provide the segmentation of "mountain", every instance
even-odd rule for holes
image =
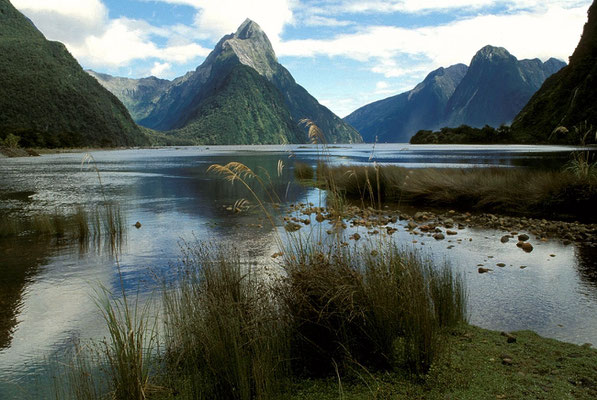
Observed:
[[[531,142],[566,141],[563,137],[558,138],[551,135],[555,128],[559,126],[566,126],[571,132],[573,127],[585,122],[597,126],[597,75],[597,2],[594,1],[588,11],[588,20],[584,27],[581,38],[569,61],[569,65],[548,78],[513,121],[512,128],[522,139]]]
[[[105,88],[117,97],[125,106],[128,109],[133,120],[137,121],[148,116],[155,106],[155,104],[162,94],[167,90],[172,81],[157,78],[153,76],[140,79],[133,79],[121,77],[114,77],[110,75],[96,72],[92,70],[85,71],[92,76]]]
[[[407,142],[418,130],[433,130],[445,126],[469,125],[473,127],[482,127],[486,125],[497,127],[503,124],[509,124],[547,77],[565,66],[564,62],[552,58],[544,62],[538,59],[519,61],[504,48],[489,46],[485,46],[474,55],[468,68],[462,64],[436,70],[429,74],[424,81],[412,90],[362,107],[347,116],[345,120],[359,130],[367,142],[373,142],[376,136],[380,142]]]
[[[174,80],[155,104],[154,108],[146,117],[139,120],[140,124],[149,128],[164,131],[171,131],[172,135],[193,139],[197,143],[215,144],[302,143],[307,141],[306,131],[298,126],[302,118],[309,118],[320,127],[329,143],[362,141],[359,133],[321,104],[302,87],[296,83],[291,75],[278,61],[268,38],[256,23],[247,19],[234,34],[224,36],[202,64],[194,71]]]
[[[505,49],[500,47],[485,46],[474,55],[466,74],[454,92],[447,105],[444,126],[453,126],[468,125],[474,127],[482,127],[486,125],[496,127],[503,124],[509,124],[549,75],[563,67],[566,64],[553,58],[543,63],[539,59],[519,61]]]
[[[58,147],[89,146],[102,147],[149,144],[148,139],[131,118],[126,108],[119,100],[84,71],[62,43],[48,41],[32,22],[14,8],[8,0],[0,0],[0,86],[0,139],[11,133],[20,137],[21,146]]]
[[[365,142],[407,142],[414,133],[422,129],[435,129],[440,127],[443,121],[444,111],[448,101],[467,71],[467,66],[462,63],[445,68],[440,68],[432,72],[412,90],[363,106],[346,117],[345,120],[357,129],[361,134]]]

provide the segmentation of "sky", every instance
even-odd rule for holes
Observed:
[[[83,67],[118,76],[138,78],[152,75],[167,79],[178,77],[200,65],[222,36],[234,32],[247,17],[257,22],[269,37],[280,62],[291,72],[295,79],[323,104],[342,117],[364,105],[411,89],[433,70],[459,63],[469,64],[476,51],[488,44],[503,47],[519,59],[555,57],[567,62],[579,40],[591,0],[235,0],[10,0],[14,6],[31,19],[48,39],[62,41]]]

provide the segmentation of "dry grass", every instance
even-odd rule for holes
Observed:
[[[313,167],[308,164],[302,162],[296,161],[294,164],[294,175],[296,179],[301,180],[311,180],[314,178],[315,174]]]
[[[402,202],[426,206],[438,206],[480,211],[566,218],[594,218],[594,204],[597,204],[597,180],[582,179],[564,171],[540,171],[502,168],[466,169],[407,169],[395,166],[372,167],[354,166],[341,166],[339,167],[326,167],[327,173],[332,175],[338,190],[347,197],[363,201],[365,199],[375,206],[380,201],[398,203]]]

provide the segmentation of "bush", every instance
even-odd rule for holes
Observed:
[[[0,145],[1,145],[14,149],[19,147],[20,137],[10,133],[2,141],[0,138]]]

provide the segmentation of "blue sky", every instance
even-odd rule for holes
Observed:
[[[363,105],[412,88],[434,69],[460,63],[468,64],[476,51],[487,44],[504,47],[519,59],[555,57],[567,61],[579,40],[591,0],[359,0],[11,0],[12,4],[30,18],[48,39],[62,41],[83,67],[115,75],[136,78],[152,75],[172,79],[194,69],[204,60],[221,36],[235,31],[245,18],[251,18],[261,26],[271,40],[279,60],[309,92],[341,117]]]

